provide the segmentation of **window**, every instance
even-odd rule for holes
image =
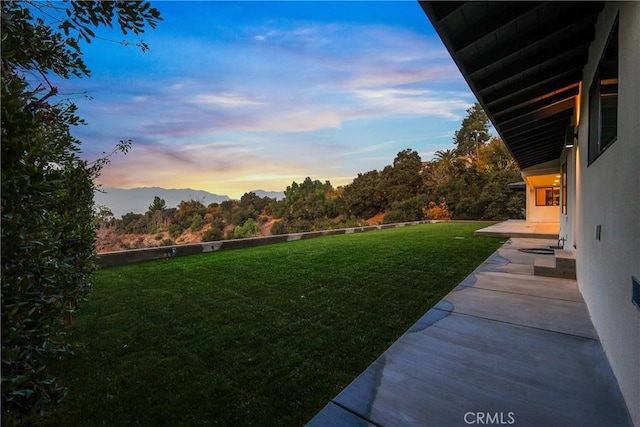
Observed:
[[[560,203],[560,187],[540,187],[535,189],[536,201],[536,206],[558,206]]]
[[[618,89],[618,21],[617,19],[611,32],[601,59],[595,74],[589,93],[589,164],[596,160],[603,151],[617,140]]]

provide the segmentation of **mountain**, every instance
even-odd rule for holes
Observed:
[[[258,197],[266,197],[273,198],[277,200],[280,200],[284,198],[284,192],[258,190],[254,190],[251,192],[255,193]]]
[[[146,187],[142,188],[125,189],[113,188],[101,188],[100,191],[96,191],[94,199],[96,205],[103,205],[108,207],[117,219],[128,212],[141,213],[145,213],[153,201],[155,196],[165,200],[167,208],[177,207],[180,202],[188,200],[195,199],[202,201],[206,205],[213,203],[218,203],[231,199],[225,195],[218,195],[201,190],[185,189],[166,189],[158,187]]]

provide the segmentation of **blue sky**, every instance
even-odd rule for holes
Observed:
[[[92,73],[90,78],[58,82],[61,92],[71,96],[88,125],[75,129],[75,135],[83,141],[83,156],[90,160],[112,150],[120,139],[133,139],[133,149],[126,155],[114,156],[98,181],[105,187],[127,188],[149,186],[199,189],[238,198],[245,192],[258,189],[280,191],[308,176],[337,185],[346,185],[359,173],[391,165],[396,154],[407,147],[418,151],[423,159],[428,161],[436,150],[452,148],[453,134],[475,99],[417,2],[226,2],[203,1],[197,2],[152,2],[165,19],[141,37],[151,47],[145,54],[136,48],[98,39],[83,48],[85,60]],[[120,32],[100,32],[99,36],[115,40],[124,39]]]

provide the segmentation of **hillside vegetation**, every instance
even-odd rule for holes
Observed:
[[[167,208],[164,199],[155,196],[145,214],[129,213],[116,219],[104,205],[97,210],[100,226],[96,247],[99,252],[146,247],[250,237],[261,235],[293,233],[317,230],[429,219],[499,220],[524,217],[525,195],[510,190],[507,184],[521,180],[520,170],[500,138],[492,138],[488,132],[488,118],[477,103],[468,112],[453,140],[455,148],[437,151],[430,161],[424,162],[416,151],[409,149],[399,152],[391,164],[380,171],[374,170],[358,174],[350,185],[334,188],[329,181],[312,180],[309,176],[301,183],[294,181],[285,191],[282,200],[259,196],[252,192],[246,193],[238,200],[230,200],[206,205],[196,198],[183,201],[176,208]]]

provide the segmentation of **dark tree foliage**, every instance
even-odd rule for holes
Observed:
[[[386,166],[381,173],[375,170],[358,175],[351,184],[344,187],[340,205],[345,214],[362,218],[370,218],[380,212],[393,209],[397,211],[398,207],[406,200],[415,198],[424,184],[420,173],[422,166],[421,158],[415,150],[405,149],[397,154],[392,165]]]
[[[262,197],[258,196],[253,192],[248,192],[243,195],[240,200],[238,207],[240,209],[256,212],[258,217],[263,211],[274,199],[267,197]]]
[[[288,232],[287,226],[285,221],[278,221],[273,224],[273,225],[271,229],[271,234],[274,235],[278,235],[287,234]]]
[[[335,199],[329,196],[335,191],[329,181],[322,182],[318,180],[312,180],[309,176],[300,184],[294,182],[284,191],[287,218],[304,221],[311,221],[321,218],[332,218],[337,216],[337,211]]]
[[[418,154],[412,150],[404,150],[397,155],[393,165],[387,166],[382,172],[372,171],[357,176],[352,183],[344,187],[339,206],[342,214],[358,218],[370,218],[380,212],[384,212],[384,223],[420,220],[424,218],[426,209],[429,205],[446,207],[446,211],[452,214],[454,219],[487,219],[496,220],[510,218],[523,218],[524,204],[523,194],[514,192],[509,189],[508,184],[520,180],[520,171],[504,144],[498,139],[494,139],[480,148],[481,162],[475,159],[457,155],[454,150],[443,150],[436,152],[433,160],[424,168]]]
[[[211,220],[210,228],[202,234],[202,241],[216,241],[224,239],[223,231],[225,225],[223,221],[220,217],[216,217]]]
[[[420,171],[422,167],[422,162],[420,156],[416,151],[409,149],[405,149],[397,154],[392,166],[386,167],[383,172],[384,178],[389,183],[387,199],[389,203],[400,202],[412,198],[416,196],[422,184],[422,179],[420,175]]]
[[[224,221],[231,224],[231,217],[236,210],[237,210],[238,202],[237,200],[227,200],[220,203],[219,208],[219,212]]]
[[[359,173],[352,183],[344,187],[344,190],[341,199],[341,205],[344,213],[359,218],[368,218],[372,217],[383,210],[387,203],[386,195],[382,188],[386,183],[383,184],[382,174],[376,170],[363,173]]]
[[[490,122],[480,103],[476,102],[472,107],[467,110],[468,115],[463,120],[461,124],[461,128],[454,133],[454,142],[458,155],[477,155],[478,148],[490,140],[489,129]]]
[[[206,213],[207,208],[200,200],[192,199],[191,200],[183,201],[179,203],[177,212],[173,220],[173,223],[178,224],[184,229],[189,228],[191,225],[195,216],[198,215],[202,218]]]
[[[275,218],[281,220],[276,222],[271,230],[271,234],[297,233],[338,227],[342,223],[338,217],[340,207],[339,199],[341,190],[335,190],[329,181],[322,182],[308,177],[301,183],[293,182],[284,192],[285,198],[279,201],[271,201],[266,208]]]
[[[522,218],[525,204],[525,192],[514,192],[509,189],[508,184],[522,180],[519,171],[515,170],[499,170],[492,174],[484,186],[478,198],[483,212],[482,219],[493,220],[503,220],[511,218]]]
[[[117,230],[124,233],[147,233],[149,228],[147,218],[142,214],[138,214],[131,212],[125,214],[119,219],[115,221]]]
[[[391,223],[417,221],[423,219],[423,209],[427,204],[425,198],[421,196],[415,196],[410,198],[394,202],[386,213],[384,219],[384,223]]]
[[[2,426],[36,424],[48,405],[62,398],[66,392],[47,371],[48,361],[71,352],[62,330],[77,302],[87,296],[91,288],[90,277],[96,266],[94,253],[95,229],[93,206],[94,181],[106,159],[89,164],[78,157],[80,142],[71,135],[70,128],[83,122],[76,116],[76,107],[71,102],[58,100],[56,88],[50,85],[48,76],[54,74],[64,78],[89,75],[89,71],[82,60],[79,41],[90,42],[94,35],[92,28],[104,25],[111,27],[115,19],[122,32],[142,33],[146,24],[153,27],[160,18],[158,11],[145,2],[82,2],[52,3],[2,1],[1,30],[2,55],[1,74],[2,155],[1,159],[2,305]],[[131,143],[123,140],[118,147],[125,152]]]
[[[150,205],[148,209],[148,213],[161,212],[165,210],[166,210],[166,201],[163,199],[157,196],[155,196],[153,201],[151,205]]]

